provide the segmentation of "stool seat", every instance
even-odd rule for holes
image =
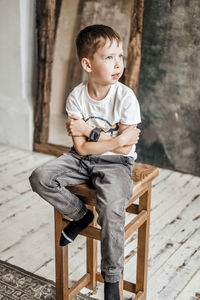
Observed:
[[[142,189],[143,191],[144,185],[145,185],[152,181],[155,177],[157,177],[159,172],[157,167],[145,164],[136,163],[134,166],[134,169],[131,177],[133,181],[133,192],[132,197],[128,203],[128,205],[133,202],[140,192]],[[81,184],[73,186],[67,188],[71,191],[71,192],[79,196],[82,196],[82,198],[88,205],[95,206],[96,204],[95,191],[96,190],[92,187],[89,188],[87,184]]]
[[[150,213],[151,188],[153,179],[158,176],[158,168],[150,165],[135,163],[132,175],[133,185],[133,191],[132,196],[126,207],[126,211],[132,214],[136,215],[125,227],[125,240],[138,229],[137,263],[136,278],[136,283],[129,282],[122,279],[120,283],[120,292],[121,300],[123,299],[123,288],[137,295],[131,299],[134,299],[146,300],[147,281],[148,247],[149,235]],[[55,209],[55,245],[56,267],[56,300],[72,300],[84,286],[94,290],[96,286],[97,281],[104,282],[101,274],[97,272],[97,247],[96,240],[100,240],[100,230],[97,226],[97,218],[95,208],[96,204],[95,189],[85,184],[75,185],[67,188],[76,195],[85,203],[88,208],[92,210],[96,217],[92,223],[80,233],[87,237],[87,251],[86,255],[87,267],[87,273],[71,288],[68,287],[68,246],[62,247],[59,246],[60,233],[69,221]],[[135,199],[139,199],[139,204],[134,203]]]

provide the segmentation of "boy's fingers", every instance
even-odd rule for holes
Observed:
[[[66,127],[67,129],[70,125],[71,121],[67,121],[66,123]]]

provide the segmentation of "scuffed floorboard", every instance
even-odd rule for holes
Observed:
[[[195,300],[200,299],[200,192],[200,178],[187,174],[183,174],[160,168],[160,174],[153,183],[149,259],[148,286],[148,295],[147,300]],[[0,152],[0,259],[21,267],[29,271],[55,281],[54,250],[54,236],[53,209],[36,194],[31,191],[28,178],[32,170],[55,157],[39,153],[24,151],[1,145]],[[69,246],[70,266],[69,270],[71,285],[85,273],[85,238],[80,236]],[[137,234],[136,233],[125,242],[125,279],[135,282]],[[103,300],[103,285],[99,283],[95,292],[82,289],[84,294],[93,295],[96,299]],[[124,299],[129,300],[131,295],[125,292]],[[98,241],[98,252],[100,252],[100,246]],[[130,216],[127,214],[127,221]],[[100,265],[100,258],[98,264]]]

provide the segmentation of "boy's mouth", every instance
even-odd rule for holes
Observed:
[[[117,74],[113,74],[112,77],[113,79],[118,80],[120,77],[120,73],[115,73]]]

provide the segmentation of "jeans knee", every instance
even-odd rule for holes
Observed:
[[[97,210],[98,216],[99,216],[98,220],[99,222],[97,223],[102,223],[99,225],[106,224],[115,224],[116,228],[119,224],[119,226],[124,223],[125,211],[123,207],[122,206],[118,207],[117,205],[106,204],[108,205],[102,205],[104,206],[98,209]]]
[[[29,181],[33,191],[36,192],[38,192],[40,189],[42,181],[43,176],[41,168],[38,168],[34,170],[29,178]]]

